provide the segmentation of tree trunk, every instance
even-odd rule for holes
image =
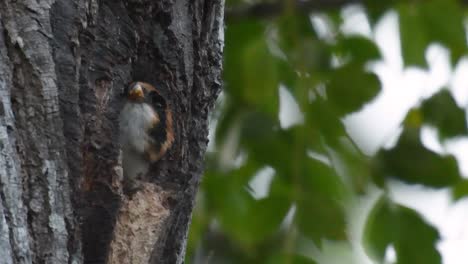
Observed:
[[[224,0],[0,0],[0,263],[183,263],[186,237],[195,195],[203,168],[203,158],[207,143],[207,125],[209,112],[221,88]],[[118,115],[123,102],[121,95],[123,88],[133,81],[143,81],[151,83],[161,91],[170,102],[175,122],[175,143],[163,159],[152,166],[141,189],[131,195],[122,192],[121,167],[119,162]]]

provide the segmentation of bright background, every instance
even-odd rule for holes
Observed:
[[[449,90],[457,105],[466,114],[468,99],[468,57],[461,57],[453,64],[453,55],[460,44],[447,47],[453,34],[451,23],[463,23],[466,32],[467,22],[450,19],[460,17],[452,14],[457,1],[432,0],[425,2],[396,1],[395,9],[385,7],[376,21],[363,6],[349,5],[337,12],[314,12],[303,21],[295,10],[282,16],[258,21],[249,17],[233,22],[227,17],[225,88],[213,117],[207,159],[207,170],[197,202],[190,234],[187,263],[353,263],[360,264],[373,263],[369,257],[372,247],[378,248],[384,243],[384,263],[434,263],[455,264],[468,263],[468,199],[461,197],[454,198],[454,190],[460,188],[465,196],[464,181],[468,176],[468,136],[442,137],[438,134],[448,123],[429,125],[432,117],[416,112],[416,123],[423,146],[441,159],[451,154],[456,158],[461,180],[442,186],[433,186],[427,181],[418,182],[411,178],[383,170],[384,184],[375,177],[375,165],[390,162],[387,154],[399,147],[399,140],[406,131],[414,131],[415,121],[407,121],[411,110],[423,108],[424,103],[444,89]],[[364,74],[361,81],[338,71],[349,66],[361,69],[356,74],[374,72],[380,81],[380,90],[374,97],[371,82]],[[396,213],[387,219],[372,218],[369,213],[378,209],[377,203],[383,198],[390,202],[390,214]],[[421,215],[421,221],[399,215],[399,205],[415,210]],[[363,65],[360,57],[373,58],[371,45],[362,43],[362,39],[372,41],[380,52],[380,59],[369,59]],[[400,234],[395,220],[413,225],[416,233]],[[423,54],[427,65],[407,65],[419,62],[417,55],[404,53],[405,48]],[[309,181],[322,173],[326,179],[335,178],[343,181],[343,186],[320,178],[308,187]],[[413,48],[425,43],[424,37],[442,39],[418,50]],[[434,244],[437,253],[431,251],[432,228],[438,231]],[[410,254],[398,243],[411,239]],[[381,221],[388,221],[388,231],[376,229]],[[351,148],[343,139],[349,136],[358,149]],[[309,26],[315,31],[311,37],[301,30]],[[301,168],[310,160],[320,161],[310,168]],[[343,123],[346,132],[342,133],[333,118]],[[368,241],[366,229],[373,230],[374,240]],[[419,157],[404,154],[398,162],[405,163],[405,159]],[[324,98],[324,105],[308,108],[320,100]],[[413,27],[409,22],[421,22],[421,29]],[[341,195],[345,197],[345,203],[334,204]],[[363,98],[353,97],[347,90],[354,91]],[[415,168],[412,173],[425,172],[424,168]],[[360,43],[346,42],[357,37]],[[406,24],[399,24],[402,13]],[[344,227],[345,237],[337,231]],[[388,233],[399,233],[394,237],[388,238]],[[463,115],[464,128],[466,132],[466,115]],[[355,111],[357,105],[355,99],[363,106]],[[325,194],[311,197],[323,190]],[[232,1],[234,6],[244,1]],[[316,199],[325,201],[315,205]],[[350,104],[343,100],[348,95]],[[349,83],[339,78],[349,78]],[[440,257],[430,257],[440,252]],[[289,66],[296,74],[289,73]],[[402,40],[401,35],[411,39]]]
[[[401,55],[397,13],[389,12],[380,20],[375,29],[371,30],[365,15],[361,9],[356,7],[345,10],[345,22],[343,28],[348,34],[362,34],[375,40],[383,54],[384,60],[373,64],[372,68],[379,76],[383,84],[383,90],[379,97],[358,113],[348,116],[345,121],[349,133],[365,153],[371,154],[375,152],[379,146],[391,146],[398,132],[407,112],[424,98],[428,97],[444,87],[448,87],[453,94],[459,106],[466,107],[468,102],[468,58],[463,58],[454,69],[450,66],[448,49],[436,44],[430,46],[425,53],[429,66],[429,70],[414,68],[404,69]],[[412,186],[393,181],[391,185],[391,195],[397,201],[420,212],[429,222],[439,229],[442,238],[437,246],[443,257],[443,264],[459,264],[468,263],[468,202],[466,198],[456,202],[452,202],[449,190],[433,190],[419,186]],[[435,130],[426,126],[422,131],[423,144],[432,150],[441,153],[451,153],[457,158],[463,176],[468,178],[468,138],[464,137],[451,140],[442,145],[437,139]]]

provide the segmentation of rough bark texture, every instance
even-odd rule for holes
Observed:
[[[183,263],[186,237],[195,195],[203,168],[203,158],[207,142],[207,117],[221,86],[224,0],[0,0],[0,263]],[[118,114],[123,102],[121,94],[125,86],[134,80],[149,82],[158,88],[170,102],[174,114],[176,138],[175,144],[162,160],[152,166],[144,181],[143,188],[129,197],[122,192],[118,137]]]

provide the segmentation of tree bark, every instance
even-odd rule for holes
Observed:
[[[221,87],[224,0],[0,0],[0,263],[183,263],[187,233],[196,192],[203,168],[203,158],[207,144],[208,116]],[[169,101],[174,115],[175,131],[175,143],[163,159],[152,166],[140,190],[130,196],[122,192],[120,154],[118,139],[118,114],[123,102],[121,94],[125,86],[134,81],[150,82],[161,91]]]

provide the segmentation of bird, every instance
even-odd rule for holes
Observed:
[[[170,148],[174,141],[174,133],[172,112],[168,103],[164,97],[155,87],[148,83],[144,82],[133,82],[125,89],[124,94],[126,98],[124,105],[120,113],[119,120],[119,139],[122,152],[122,167],[124,184],[134,185],[136,179],[145,175],[150,165],[158,161]]]

